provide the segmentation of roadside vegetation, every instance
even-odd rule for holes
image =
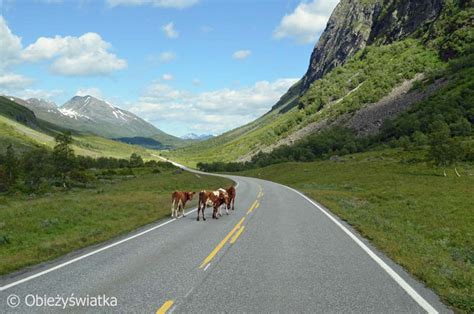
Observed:
[[[461,177],[457,176],[453,168],[447,169],[447,178],[437,169],[433,168],[423,162],[427,149],[417,148],[406,150],[397,148],[348,155],[330,160],[303,163],[295,162],[277,164],[262,168],[244,171],[238,174],[266,179],[294,187],[325,206],[356,229],[377,247],[439,294],[443,300],[460,312],[472,313],[474,309],[474,233],[473,196],[474,178],[474,165],[470,163],[460,163],[457,168]]]
[[[69,134],[61,134],[56,137],[56,145],[53,150],[39,148],[19,155],[11,145],[0,157],[0,195],[0,274],[6,274],[30,265],[56,258],[69,252],[110,239],[170,215],[170,196],[173,190],[197,191],[201,189],[214,189],[232,184],[230,180],[211,176],[200,176],[183,171],[167,162],[145,161],[137,154],[132,154],[129,159],[95,158],[75,155],[70,145],[72,140]],[[188,205],[195,206],[196,199]]]

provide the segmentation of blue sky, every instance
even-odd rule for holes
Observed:
[[[26,98],[37,97],[49,99],[60,105],[75,95],[89,94],[109,101],[119,107],[132,111],[166,132],[176,135],[182,135],[190,132],[217,134],[251,121],[267,111],[290,86],[303,75],[307,68],[311,52],[337,1],[268,1],[232,0],[228,1],[184,0],[29,0],[1,0],[0,41],[0,93]]]

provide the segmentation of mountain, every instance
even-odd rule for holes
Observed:
[[[167,134],[130,112],[116,107],[107,101],[101,100],[92,96],[75,96],[60,107],[58,107],[52,102],[40,99],[32,98],[25,100],[9,96],[14,101],[28,108],[34,112],[38,118],[68,129],[86,133],[90,133],[109,138],[136,137],[153,137],[158,141],[164,144],[173,146],[181,141],[179,138]]]
[[[472,19],[474,9],[473,0],[341,0],[333,12],[324,31],[315,46],[310,58],[309,66],[304,76],[285,93],[269,112],[252,122],[213,138],[170,152],[169,157],[194,165],[200,162],[225,161],[247,161],[261,152],[270,152],[281,146],[292,145],[322,131],[336,127],[349,128],[360,137],[377,135],[392,120],[410,110],[411,118],[402,127],[419,125],[413,119],[420,116],[415,111],[426,112],[426,108],[420,105],[431,99],[443,99],[442,103],[451,103],[453,107],[447,110],[459,112],[464,116],[437,114],[448,124],[457,124],[449,119],[460,118],[463,125],[471,122],[469,104],[456,98],[461,85],[465,91],[473,82],[470,70],[470,57],[474,51],[473,37],[474,27]],[[406,129],[407,136],[411,136],[416,128]],[[391,133],[399,134],[400,127]],[[457,132],[453,125],[453,135]]]
[[[189,133],[182,136],[181,137],[182,139],[187,140],[193,140],[200,141],[209,139],[215,136],[211,134],[201,134],[199,135],[195,133]]]
[[[6,147],[12,144],[17,152],[30,151],[38,147],[45,147],[52,148],[56,144],[54,139],[57,134],[66,131],[64,128],[42,120],[35,115],[33,111],[18,103],[26,103],[26,101],[17,98],[0,96],[0,155],[4,154]],[[144,158],[153,156],[144,148],[138,146],[126,144],[89,134],[72,131],[73,140],[72,147],[76,154],[95,157],[99,157],[103,156],[121,158],[128,158],[133,153],[138,153]],[[47,106],[47,102],[42,103]]]
[[[343,64],[358,51],[369,45],[376,43],[379,45],[388,44],[407,37],[416,31],[428,27],[441,13],[443,0],[407,0],[395,1],[391,0],[379,1],[342,1],[337,5],[330,18],[325,30],[322,34],[311,55],[310,64],[306,73],[302,79],[302,92],[306,91],[312,82],[323,77],[327,73],[337,66]]]

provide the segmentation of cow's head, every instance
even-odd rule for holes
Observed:
[[[186,192],[187,196],[188,199],[191,200],[192,200],[193,197],[196,192]]]

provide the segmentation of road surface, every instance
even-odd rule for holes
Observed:
[[[292,189],[272,182],[252,178],[230,177],[238,183],[236,209],[218,220],[211,219],[211,209],[206,209],[207,221],[196,222],[196,210],[191,210],[186,217],[161,221],[120,238],[69,255],[52,262],[40,265],[24,273],[2,278],[0,283],[1,313],[43,312],[48,313],[65,309],[70,312],[99,312],[146,313],[163,312],[186,313],[239,312],[260,313],[278,312],[339,313],[398,313],[449,312],[434,293],[415,280],[326,210]]]

